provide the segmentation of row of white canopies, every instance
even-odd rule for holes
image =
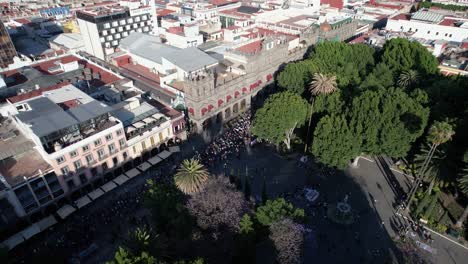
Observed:
[[[56,211],[56,214],[61,220],[66,218],[77,210],[89,204],[106,193],[111,191],[117,187],[124,184],[129,180],[141,174],[153,166],[170,157],[173,153],[180,152],[180,146],[173,146],[169,148],[169,151],[165,150],[134,168],[122,174],[85,195],[74,201],[73,206],[69,204],[64,205]],[[22,230],[0,243],[0,247],[5,247],[10,250],[20,244],[56,224],[57,224],[56,216],[50,215]]]

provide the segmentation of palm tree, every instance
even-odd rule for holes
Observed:
[[[204,167],[198,160],[194,159],[187,159],[183,161],[181,166],[174,177],[175,183],[178,188],[185,194],[191,194],[199,192],[205,185],[208,179],[208,175],[209,175],[207,171]]]
[[[409,210],[414,195],[418,187],[420,181],[421,181],[438,146],[447,142],[451,140],[454,134],[455,134],[454,129],[451,124],[446,121],[435,121],[433,125],[429,129],[427,138],[431,145],[430,149],[427,154],[427,155],[416,176],[415,184],[410,192],[407,208],[405,209]]]
[[[403,71],[400,75],[398,80],[397,83],[400,87],[405,88],[405,89],[410,87],[416,83],[417,83],[419,76],[418,72],[415,70],[406,70],[408,71]]]
[[[432,191],[436,183],[443,184],[448,181],[444,177],[446,174],[442,172],[445,165],[446,159],[446,155],[444,151],[437,149],[431,159],[424,174],[421,179],[429,183],[429,187],[427,191],[429,195]],[[417,168],[421,168],[425,161],[428,155],[430,149],[430,145],[425,145],[422,149],[420,154],[416,155],[414,162]]]
[[[465,163],[465,166],[460,173],[460,177],[458,180],[458,186],[461,192],[466,196],[468,196],[468,163]],[[467,218],[468,214],[468,204],[467,204],[463,213],[459,219],[457,221],[455,226],[459,228],[461,227],[465,219]]]
[[[335,75],[327,75],[320,73],[314,73],[312,80],[310,83],[309,90],[311,92],[312,96],[317,96],[323,94],[327,95],[333,93],[337,88],[337,83]],[[312,103],[310,107],[309,120],[308,128],[305,146],[304,152],[307,152],[308,140],[309,136],[312,117],[313,105],[313,97],[311,99]]]

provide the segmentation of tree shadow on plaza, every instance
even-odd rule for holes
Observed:
[[[273,146],[259,144],[253,148],[249,148],[241,154],[240,159],[232,158],[224,164],[211,169],[214,173],[230,175],[233,171],[236,177],[240,177],[245,183],[245,177],[249,177],[253,198],[260,201],[264,180],[268,198],[285,197],[298,206],[305,209],[308,219],[306,227],[312,230],[305,242],[303,263],[404,263],[403,256],[385,227],[389,227],[396,231],[404,224],[396,217],[388,221],[381,218],[376,209],[375,199],[366,188],[365,183],[361,182],[355,178],[347,175],[342,171],[322,167],[311,162],[306,167],[299,163],[300,154],[285,157],[278,154]],[[346,195],[355,215],[355,221],[351,225],[345,226],[333,223],[326,216],[326,208],[318,204],[328,203],[328,208],[343,200]],[[319,199],[313,203],[306,202],[303,189],[305,185],[320,191]],[[257,259],[264,259],[266,263],[272,263],[265,258],[257,255]],[[269,251],[262,250],[256,254],[264,254]],[[379,184],[392,184],[383,182]]]

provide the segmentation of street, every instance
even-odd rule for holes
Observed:
[[[378,214],[385,223],[384,225],[390,236],[394,236],[395,232],[391,226],[396,222],[404,222],[404,218],[395,215],[395,210],[393,206],[396,200],[398,193],[398,187],[401,187],[403,191],[407,192],[410,187],[410,180],[404,175],[389,169],[388,166],[383,159],[368,159],[360,158],[358,168],[348,168],[345,173],[354,178],[368,194],[369,203],[372,203]],[[431,259],[436,263],[465,263],[468,258],[468,250],[457,244],[443,237],[436,234],[432,234],[433,242],[429,245],[434,249],[435,253],[431,255]],[[399,186],[395,187],[393,183],[396,180]]]

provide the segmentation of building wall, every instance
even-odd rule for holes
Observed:
[[[14,46],[8,33],[3,23],[0,20],[0,68],[4,68],[13,63],[13,59],[16,55],[16,51]]]
[[[468,28],[464,28],[431,24],[416,21],[400,20],[389,19],[387,22],[386,29],[391,31],[400,32],[413,32],[412,37],[419,38],[435,40],[443,40],[461,42],[468,37]]]
[[[166,38],[169,44],[176,47],[181,48],[195,47],[203,43],[203,36],[200,34],[192,37],[177,35],[179,34],[167,33],[166,34]]]
[[[165,122],[149,131],[147,131],[142,134],[127,140],[128,148],[129,152],[132,159],[139,157],[145,152],[150,150],[161,145],[162,143],[166,142],[174,137],[173,131],[172,129],[170,120]]]
[[[99,33],[97,29],[97,25],[93,23],[81,19],[77,19],[78,23],[85,47],[85,51],[90,54],[101,59],[104,59],[104,52],[101,42],[100,44]]]
[[[124,161],[123,152],[125,152],[126,140],[123,130],[121,122],[94,135],[80,141],[74,144],[46,156],[45,158],[52,166],[59,180],[62,187],[66,192],[70,191],[68,184],[69,181],[73,181],[74,185],[78,186],[84,183],[80,179],[80,175],[84,175],[88,181],[97,176],[92,174],[91,169],[96,168],[97,173],[103,173],[103,169],[102,166],[106,163],[108,168],[112,168],[119,165],[120,163]],[[81,163],[81,168],[76,168],[74,163],[79,160]],[[64,174],[61,170],[66,167],[70,170],[68,174]],[[115,149],[113,153],[110,153],[109,146],[113,144]],[[99,149],[104,151],[104,154],[101,159],[98,154]],[[92,162],[88,162],[86,158],[90,154],[93,158]],[[118,164],[113,165],[113,157],[117,158]],[[107,135],[112,135],[111,139],[106,139]],[[98,140],[102,142],[98,145],[94,144]],[[120,140],[124,141],[123,148],[120,143]],[[63,159],[63,161],[58,162],[59,157]],[[82,148],[88,146],[88,151]],[[71,155],[76,150],[76,156]]]
[[[186,95],[186,104],[189,111],[191,120],[196,123],[199,130],[203,122],[221,113],[223,119],[228,119],[227,112],[231,117],[235,113],[234,109],[241,110],[241,104],[244,104],[246,109],[250,107],[251,97],[256,95],[262,88],[272,82],[274,74],[282,64],[302,58],[307,48],[298,49],[291,51],[288,50],[288,44],[284,43],[269,50],[264,50],[259,54],[247,57],[246,74],[227,81],[223,83],[217,83],[215,87],[215,78],[211,76],[199,81],[194,81],[186,80],[187,86],[185,87]],[[211,104],[215,108],[203,114],[201,110]],[[258,86],[252,87],[256,83],[260,83]],[[220,105],[219,99],[223,101]],[[230,100],[228,102],[228,96],[230,96]],[[190,113],[191,109],[194,110]]]

